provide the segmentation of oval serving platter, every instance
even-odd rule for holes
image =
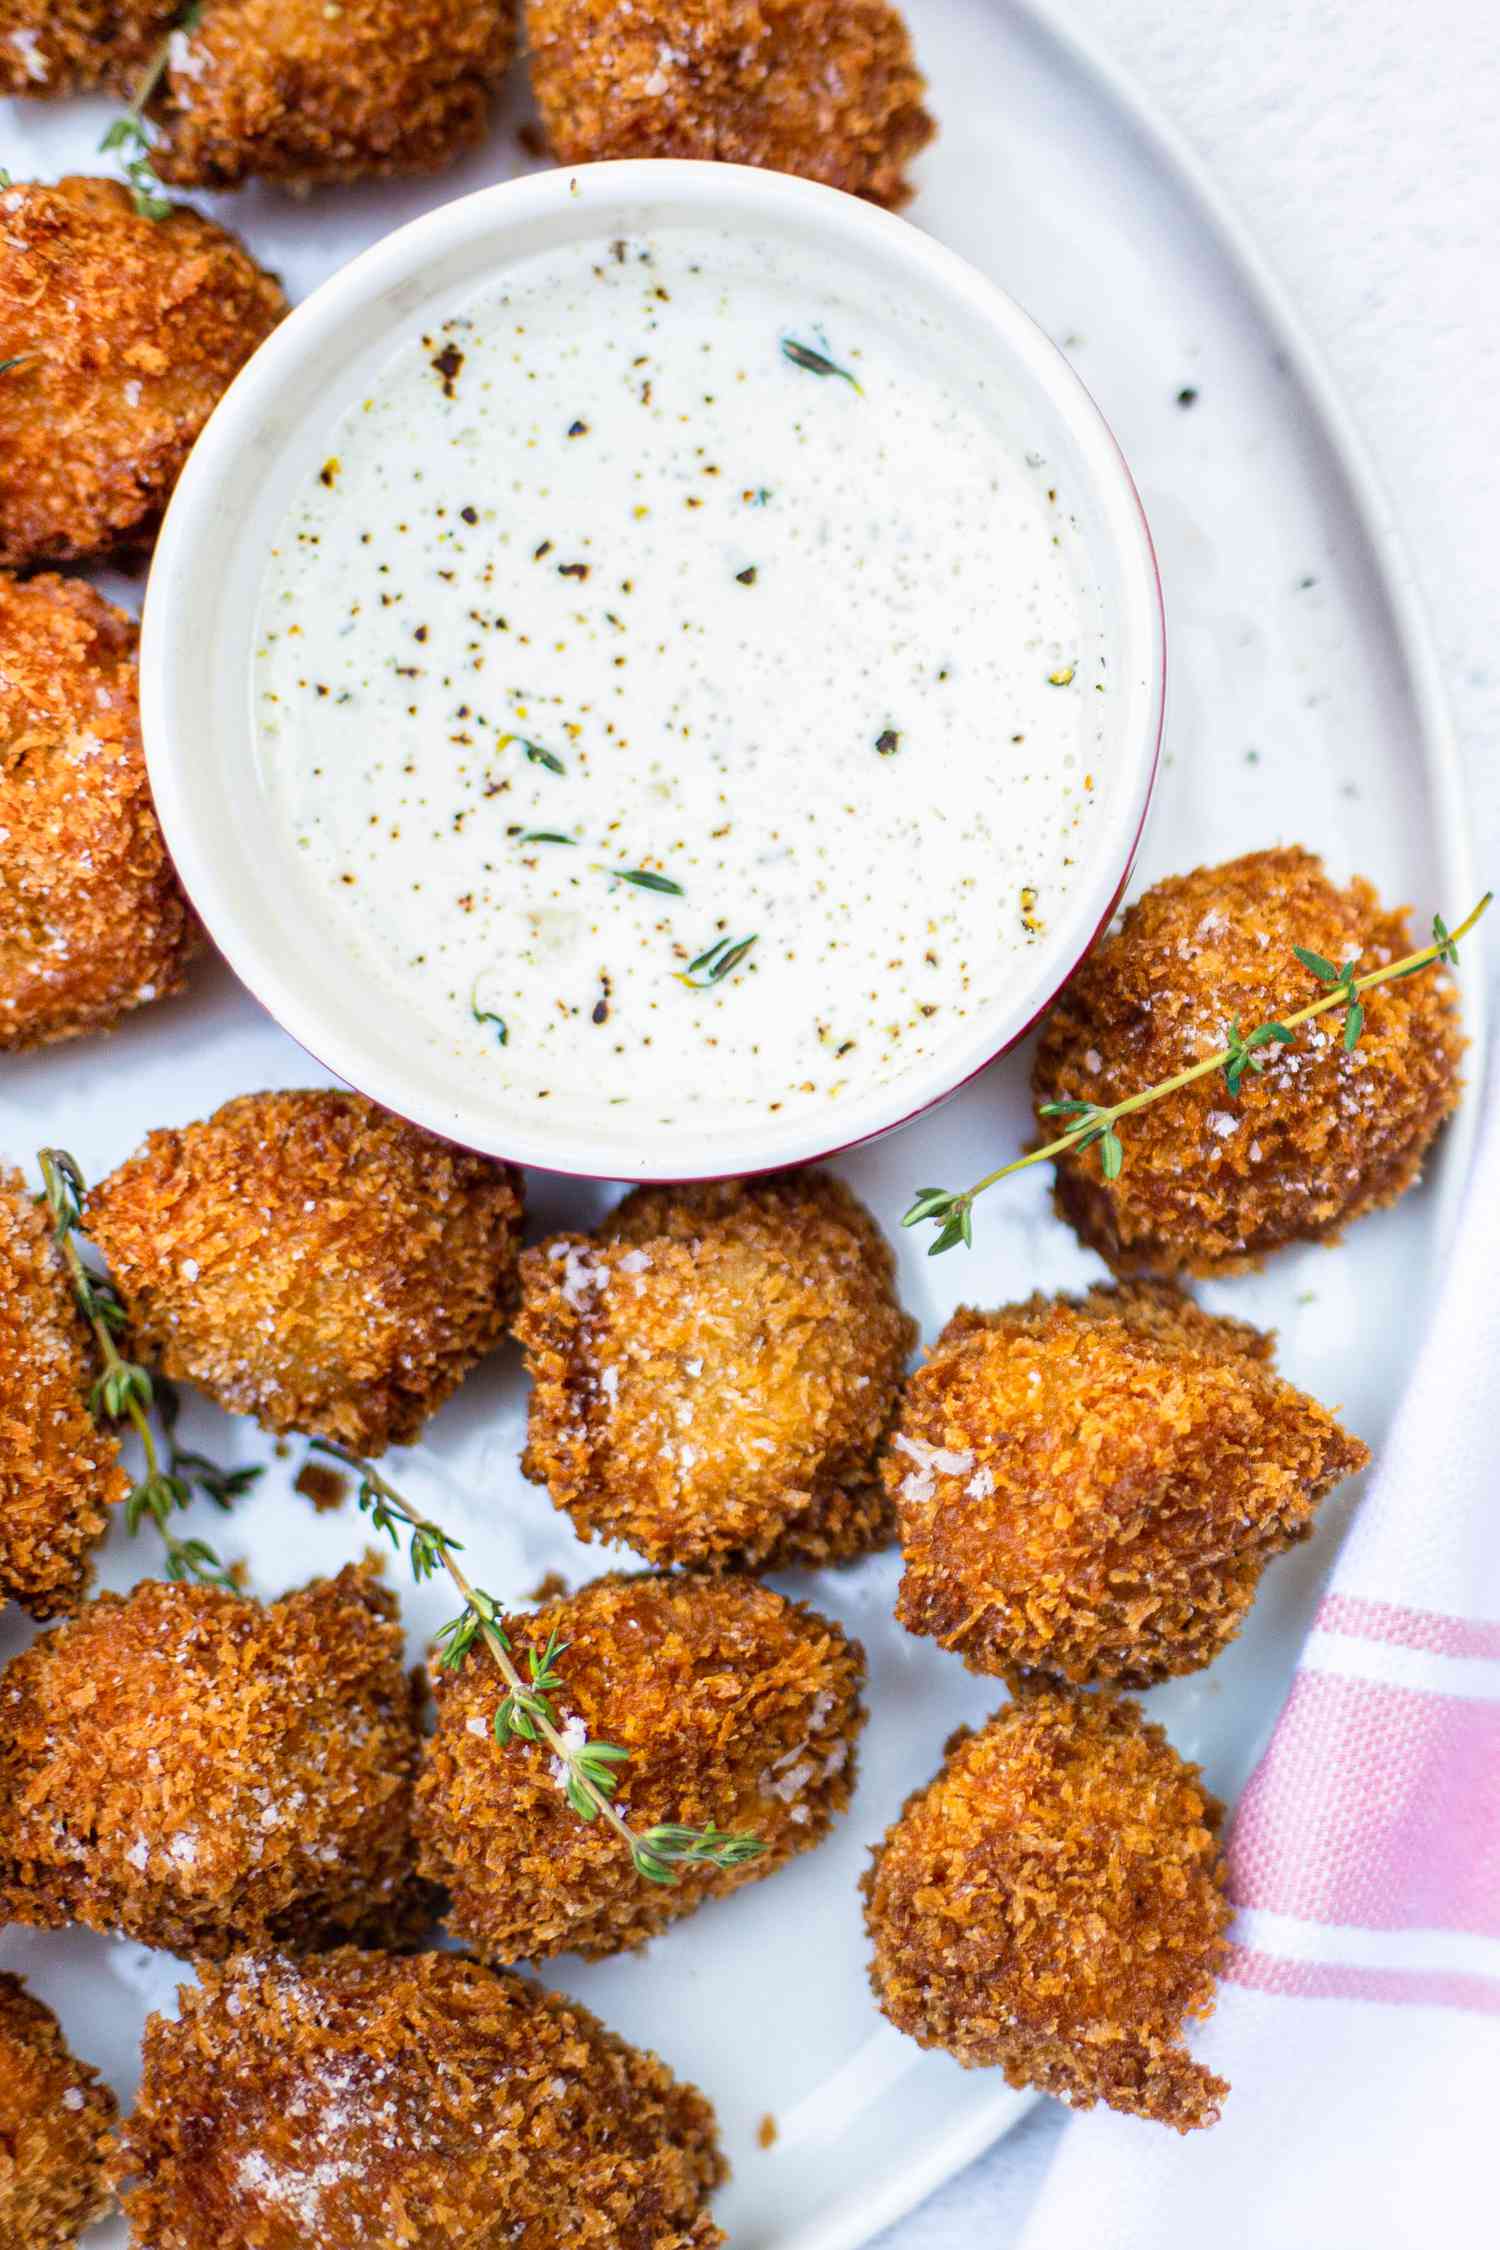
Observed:
[[[1459,779],[1432,654],[1380,497],[1336,400],[1279,294],[1195,163],[1143,109],[1128,83],[1036,9],[978,0],[910,0],[908,11],[942,129],[909,215],[1007,287],[1063,347],[1113,425],[1141,486],[1166,581],[1171,683],[1166,759],[1135,883],[1266,843],[1300,840],[1419,910],[1459,917],[1474,897]],[[837,1615],[866,1642],[871,1712],[855,1805],[829,1843],[764,1884],[704,1910],[640,1955],[590,1966],[564,1959],[547,1974],[711,2094],[735,2172],[715,2209],[737,2250],[857,2250],[1002,2133],[1032,2098],[917,2049],[883,2024],[868,1994],[856,1885],[868,1851],[957,1724],[986,1716],[1000,1691],[891,1622],[896,1564],[889,1558],[780,1582]],[[66,1141],[91,1174],[113,1165],[153,1126],[197,1118],[235,1092],[323,1077],[215,963],[202,963],[185,998],[145,1012],[116,1035],[5,1063],[0,1074],[0,1154],[25,1162],[43,1142]],[[1399,1393],[1407,1336],[1434,1280],[1465,1164],[1472,1120],[1461,1112],[1423,1189],[1331,1250],[1290,1252],[1261,1274],[1205,1287],[1205,1303],[1279,1329],[1282,1367],[1378,1446]],[[617,1558],[580,1545],[518,1469],[526,1386],[510,1353],[475,1376],[398,1465],[402,1481],[466,1542],[483,1582],[516,1597],[554,1568],[575,1586]],[[1152,1709],[1223,1794],[1241,1787],[1272,1724],[1357,1485],[1335,1496],[1316,1539],[1272,1567],[1245,1635],[1208,1673],[1153,1693]],[[515,136],[525,108],[517,90],[482,153],[435,181],[326,193],[304,204],[263,189],[207,201],[300,296],[354,252],[436,201],[536,167]],[[979,1205],[975,1249],[930,1262],[913,1236],[900,1239],[904,1298],[929,1337],[959,1301],[992,1303],[1098,1279],[1101,1269],[1051,1216],[1045,1180],[1029,1172]],[[145,2010],[170,2005],[179,1963],[89,1934],[0,1932],[0,1965],[23,1972],[128,2100]],[[290,1489],[301,1457],[200,1405],[191,1428],[219,1458],[270,1462],[256,1493],[228,1521],[200,1502],[190,1527],[249,1563],[254,1588],[270,1594],[361,1552],[371,1535],[351,1506],[320,1516]],[[840,1165],[892,1234],[917,1183],[963,1184],[1018,1146],[1027,1128],[1025,1051],[997,1065],[945,1109]],[[0,103],[0,161],[18,177],[93,169],[108,107],[87,101],[56,108]],[[608,1193],[533,1173],[532,1228],[588,1222]],[[449,1609],[440,1588],[411,1589],[395,1563],[415,1656]],[[103,1583],[128,1587],[155,1559],[117,1531],[103,1559]],[[0,1658],[30,1631],[13,1610],[0,1617]],[[121,2250],[123,2226],[109,2221],[89,2237],[96,2250]],[[1476,1045],[1478,980],[1464,988]],[[138,607],[139,585],[107,588]]]

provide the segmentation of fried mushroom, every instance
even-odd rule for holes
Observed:
[[[1417,1180],[1426,1150],[1459,1097],[1463,1041],[1452,979],[1429,969],[1371,991],[1359,1043],[1346,1052],[1344,1011],[1336,1010],[1300,1030],[1295,1045],[1263,1045],[1233,1097],[1221,1072],[1201,1079],[1124,1121],[1124,1164],[1114,1181],[1104,1178],[1098,1147],[1057,1161],[1058,1213],[1118,1272],[1218,1274],[1250,1267],[1286,1243],[1334,1240],[1351,1220],[1395,1200]],[[1316,999],[1320,988],[1293,948],[1368,972],[1415,950],[1405,910],[1387,911],[1363,878],[1337,889],[1314,856],[1297,846],[1252,854],[1152,886],[1083,964],[1044,1026],[1032,1076],[1040,1126],[1050,1140],[1059,1126],[1041,1105],[1080,1101],[1108,1107],[1225,1047],[1234,1023],[1247,1035]]]
[[[669,157],[718,160],[795,173],[894,208],[909,200],[908,167],[935,133],[905,22],[885,0],[679,0],[672,6],[634,0],[527,0],[526,23],[534,93],[553,152],[565,165],[607,158]]]
[[[776,1568],[847,1560],[889,1541],[891,1521],[874,1467],[915,1332],[894,1297],[894,1258],[868,1213],[838,1180],[811,1173],[634,1191],[595,1238],[563,1234],[525,1253],[517,1330],[533,1380],[524,1474],[546,1486],[582,1536],[624,1541],[655,1563]]]
[[[55,2015],[12,1975],[0,1972],[0,2238],[9,2250],[69,2250],[111,2204],[107,2175],[117,2104],[94,2070],[72,2058]]]
[[[140,2100],[126,2127],[120,2166],[133,2243],[154,2250],[305,2250],[367,2250],[370,2245],[420,2245],[422,2250],[555,2250],[711,2250],[725,2239],[707,2214],[706,2201],[725,2176],[710,2103],[653,2055],[630,2046],[574,2001],[448,1953],[401,1959],[344,1949],[309,1961],[245,1953],[181,1990],[179,2020],[148,2019]]]
[[[437,1732],[426,1746],[416,1812],[420,1870],[451,1895],[450,1929],[484,1958],[502,1964],[566,1951],[596,1958],[636,1946],[703,1902],[763,1878],[822,1840],[852,1794],[864,1653],[830,1620],[747,1577],[608,1576],[534,1613],[504,1619],[519,1664],[561,1642],[558,1716],[626,1752],[615,1801],[637,1837],[661,1823],[753,1835],[766,1847],[760,1855],[732,1868],[685,1864],[670,1888],[637,1879],[620,1838],[600,1820],[585,1824],[567,1802],[544,1746],[494,1741],[491,1720],[504,1691],[481,1652],[438,1681]]]
[[[170,1377],[191,1381],[229,1410],[251,1414],[266,1428],[334,1439],[370,1455],[412,1439],[470,1369],[501,1340],[514,1296],[521,1215],[521,1178],[506,1165],[459,1150],[350,1092],[319,1089],[238,1096],[201,1123],[152,1133],[141,1151],[98,1184],[88,1198],[86,1224],[127,1304],[135,1346]]]
[[[874,1991],[885,2016],[924,2047],[943,2049],[966,2067],[1000,2067],[1012,2086],[1037,2088],[1081,2109],[1098,2103],[1184,2131],[1216,2123],[1228,2086],[1186,2053],[1183,2025],[1210,2014],[1230,1916],[1218,1832],[1224,1810],[1136,1703],[1108,1696],[1045,1690],[1004,1708],[980,1732],[955,1734],[936,1779],[912,1795],[883,1840],[863,1881]]]
[[[0,511],[0,568],[72,561],[139,544],[152,535],[188,453],[230,380],[287,309],[280,289],[230,234],[186,206],[157,221],[138,214],[125,187],[111,180],[73,177],[52,186],[17,184],[0,191],[0,364]]]
[[[161,179],[179,185],[228,188],[255,176],[299,185],[439,170],[484,137],[492,100],[516,47],[513,0],[343,0],[334,8],[319,0],[209,0],[197,24],[174,41],[165,87],[151,111],[162,132],[152,159]]]
[[[0,1603],[13,1599],[39,1619],[50,1619],[77,1606],[88,1580],[91,1552],[107,1530],[110,1506],[124,1499],[127,1483],[114,1437],[97,1425],[86,1406],[91,1381],[86,1335],[49,1223],[18,1172],[0,1167]]]
[[[153,808],[142,750],[138,715],[135,624],[82,581],[42,575],[22,582],[0,571],[0,937],[0,1050],[23,1049],[111,1027],[132,1009],[178,990],[200,933],[171,866]]]
[[[4,0],[0,7],[0,95],[55,98],[108,87],[120,92],[133,92],[179,13],[178,0]]]
[[[410,1892],[410,1806],[418,1749],[416,1693],[405,1667],[397,1601],[366,1569],[350,1568],[264,1606],[210,1587],[145,1580],[127,1598],[107,1593],[17,1655],[0,1678],[0,1915],[45,1928],[74,1922],[185,1954],[219,1955],[245,1940],[274,1939],[297,1945],[407,1933],[421,1903]]]
[[[896,1613],[903,1625],[959,1652],[974,1671],[1144,1685],[1206,1666],[1239,1631],[1268,1560],[1311,1534],[1319,1501],[1369,1457],[1324,1408],[1274,1374],[1272,1336],[1205,1312],[1168,1285],[1097,1288],[1081,1299],[1041,1297],[989,1314],[961,1308],[911,1381],[884,1469],[899,1517],[905,1565]]]

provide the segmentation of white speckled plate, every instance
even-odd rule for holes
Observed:
[[[1462,914],[1474,896],[1459,787],[1432,659],[1380,496],[1304,339],[1211,190],[1114,75],[1034,11],[980,0],[909,0],[942,129],[911,216],[992,273],[1062,342],[1115,427],[1140,483],[1163,561],[1172,654],[1169,744],[1141,878],[1281,840],[1302,840],[1420,910]],[[982,1718],[998,1694],[889,1621],[896,1566],[890,1559],[795,1583],[863,1636],[871,1660],[871,1716],[856,1804],[833,1840],[768,1883],[705,1911],[640,1956],[590,1967],[563,1960],[550,1974],[711,2093],[736,2174],[717,2209],[738,2250],[854,2250],[1006,2129],[1028,2098],[909,2045],[881,2023],[868,1994],[855,1885],[867,1851],[959,1720]],[[0,1065],[0,1152],[23,1159],[41,1141],[67,1141],[94,1173],[117,1161],[150,1126],[197,1117],[234,1092],[321,1076],[217,967],[207,964],[184,999],[146,1013],[115,1037]],[[1423,1190],[1331,1251],[1289,1253],[1262,1275],[1206,1289],[1205,1300],[1280,1329],[1283,1367],[1378,1444],[1395,1405],[1406,1349],[1385,1308],[1419,1318],[1469,1143],[1461,1118]],[[524,1590],[555,1565],[576,1585],[609,1558],[578,1546],[516,1467],[525,1401],[517,1367],[505,1358],[473,1379],[399,1468],[466,1541],[489,1586]],[[1223,1792],[1238,1790],[1264,1741],[1356,1487],[1333,1501],[1318,1539],[1273,1567],[1248,1631],[1209,1673],[1154,1695],[1156,1711]],[[298,295],[379,233],[438,199],[525,168],[514,107],[482,156],[437,182],[325,195],[304,204],[255,190],[218,206]],[[103,1938],[0,1933],[0,1964],[23,1971],[128,2099],[145,2008],[170,2002],[177,1964]],[[982,1208],[976,1250],[929,1264],[910,1237],[902,1242],[904,1292],[929,1334],[964,1296],[988,1303],[1090,1279],[1099,1269],[1050,1218],[1044,1181],[1028,1174]],[[890,1227],[918,1182],[962,1183],[1016,1145],[1026,1127],[1024,1054],[999,1065],[944,1112],[848,1161],[847,1175]],[[317,1516],[288,1489],[296,1458],[277,1464],[228,1526],[205,1509],[202,1531],[250,1561],[257,1589],[273,1592],[360,1551],[364,1529],[349,1512]],[[0,106],[0,162],[18,176],[91,168],[103,109]],[[593,1195],[540,1175],[531,1182],[535,1225],[587,1217]],[[264,1459],[265,1440],[202,1409],[201,1426],[219,1454]],[[151,1557],[116,1536],[104,1578],[126,1586]],[[431,1590],[407,1600],[415,1650],[446,1609]],[[13,1610],[0,1619],[0,1656],[29,1630]],[[92,2239],[115,2250],[124,2229],[107,2225]],[[757,2145],[765,2115],[778,2125],[773,2147]]]

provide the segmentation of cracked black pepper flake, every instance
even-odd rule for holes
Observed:
[[[433,370],[440,375],[445,396],[451,398],[455,396],[457,378],[465,362],[465,356],[451,340],[430,361]]]

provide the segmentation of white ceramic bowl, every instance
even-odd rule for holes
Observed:
[[[471,1147],[549,1169],[611,1178],[676,1179],[753,1171],[833,1152],[888,1130],[941,1100],[1016,1041],[1044,1010],[1115,910],[1143,825],[1159,751],[1164,689],[1163,616],[1153,550],[1137,494],[1114,439],[1082,385],[1042,332],[996,287],[913,225],[846,196],[790,177],[726,165],[629,161],[553,172],[490,188],[425,215],[354,260],[294,311],[241,372],[195,447],[164,522],[146,594],[141,653],[143,731],[154,798],[181,879],[221,952],[274,1017],[325,1065],[393,1111]],[[454,1087],[452,1070],[332,938],[263,799],[254,753],[251,688],[253,615],[266,553],[340,415],[415,323],[434,321],[514,260],[583,236],[633,235],[706,222],[772,236],[784,231],[827,253],[831,283],[858,271],[930,308],[984,363],[986,390],[1063,472],[1101,586],[1111,640],[1105,797],[1092,815],[1090,847],[1066,900],[1002,997],[968,1023],[961,1043],[829,1114],[747,1115],[742,1124],[653,1131],[605,1107],[581,1125]]]

